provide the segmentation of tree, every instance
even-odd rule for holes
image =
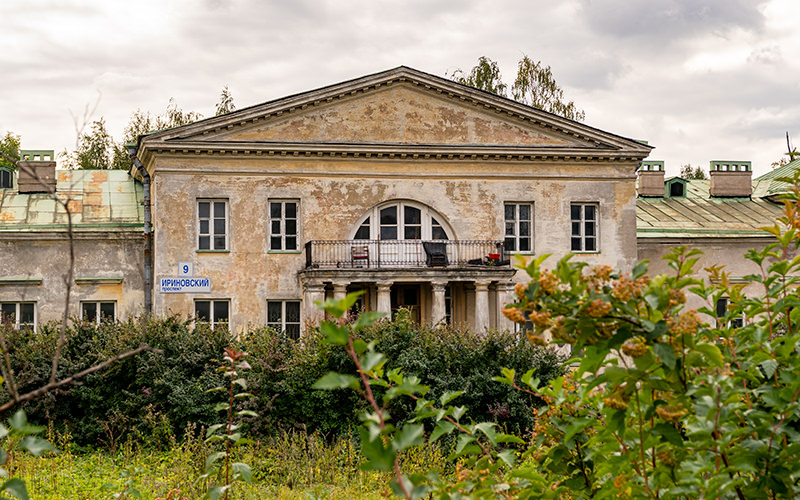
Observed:
[[[499,68],[496,62],[482,55],[478,60],[478,64],[471,70],[469,74],[465,74],[461,69],[457,69],[450,75],[451,79],[459,83],[473,87],[505,97],[507,97],[506,89],[507,85],[503,83]]]
[[[7,131],[5,135],[0,140],[0,151],[1,151],[10,157],[18,159],[20,158],[20,136],[16,135],[9,131]],[[7,167],[15,169],[16,165],[11,161],[0,155],[0,167]]]
[[[577,108],[573,101],[566,101],[563,91],[556,82],[550,67],[544,65],[539,61],[534,62],[525,54],[518,64],[518,69],[516,77],[511,87],[511,97],[521,103],[576,121],[584,121],[586,112]],[[503,83],[497,63],[486,57],[482,56],[478,60],[478,64],[466,75],[460,68],[453,72],[450,76],[454,81],[505,97],[507,97],[507,84]]]
[[[236,109],[232,96],[229,90],[227,84],[221,92],[220,101],[217,103],[215,116],[217,116],[229,113]]]
[[[91,123],[90,132],[82,134],[79,140],[78,146],[72,157],[72,163],[74,168],[85,169],[112,169],[116,146],[113,137],[107,132],[105,121],[103,117]]]
[[[550,66],[545,66],[539,61],[534,62],[525,54],[518,64],[517,76],[512,86],[512,95],[514,99],[525,104],[562,116],[571,120],[580,121],[585,120],[585,112],[577,108],[573,101],[566,102],[563,91],[555,81]]]
[[[680,177],[689,180],[707,180],[708,178],[704,170],[699,166],[693,168],[690,164],[686,164],[681,166],[680,173]]]

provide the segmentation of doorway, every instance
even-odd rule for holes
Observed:
[[[418,324],[421,323],[421,286],[418,284],[395,284],[391,290],[391,298],[392,316],[394,316],[399,308],[404,308],[410,311],[411,320]]]

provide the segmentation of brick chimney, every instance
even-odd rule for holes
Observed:
[[[18,191],[21,193],[50,193],[55,192],[57,179],[55,173],[56,163],[54,160],[54,152],[51,150],[20,150],[21,161],[19,163],[18,180]]]
[[[665,193],[664,178],[665,180],[664,161],[643,161],[638,170],[638,195],[642,197],[664,197]]]
[[[750,197],[752,190],[752,173],[750,161],[710,161],[710,195],[714,197]]]

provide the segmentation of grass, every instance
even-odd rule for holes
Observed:
[[[201,439],[191,436],[180,443],[173,443],[167,451],[142,449],[136,441],[128,440],[114,453],[103,451],[80,452],[73,450],[67,438],[51,435],[50,439],[62,450],[58,454],[37,458],[21,454],[12,455],[7,465],[11,474],[26,481],[30,497],[38,500],[136,498],[147,500],[192,500],[202,497],[209,485],[196,483],[196,478],[202,473],[206,456],[211,451]],[[389,474],[360,470],[361,459],[356,440],[344,437],[326,441],[322,435],[296,432],[281,434],[267,441],[241,446],[236,460],[250,464],[254,473],[252,484],[235,483],[230,500],[271,499],[352,499],[363,500],[385,498],[389,491]],[[437,447],[425,446],[409,450],[403,458],[404,469],[410,472],[444,470],[446,452]]]

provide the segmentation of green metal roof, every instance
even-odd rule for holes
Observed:
[[[104,230],[142,227],[144,218],[142,201],[143,197],[142,185],[129,176],[127,172],[118,170],[57,170],[57,183],[56,194],[63,200],[68,200],[73,225],[78,229],[90,229]],[[0,231],[6,232],[13,231],[46,231],[63,230],[67,223],[67,216],[64,208],[47,193],[21,194],[15,189],[0,190]]]
[[[716,198],[709,195],[709,180],[687,180],[686,185],[686,196],[678,198],[637,198],[637,238],[721,238],[766,237],[767,233],[760,231],[760,227],[771,226],[782,213],[782,206],[763,198]]]
[[[800,169],[800,159],[796,159],[757,178],[753,182],[753,197],[773,197],[788,192],[790,184],[778,179],[782,178],[793,178],[794,174]]]

